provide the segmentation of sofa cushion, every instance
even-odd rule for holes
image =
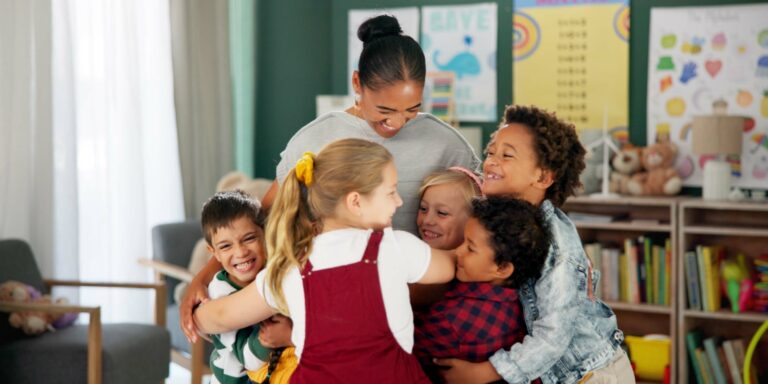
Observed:
[[[88,325],[77,325],[54,332],[1,345],[0,346],[0,372],[2,372],[2,382],[23,384],[28,383],[64,384],[65,383],[87,383],[87,353]],[[170,360],[170,335],[166,329],[154,325],[134,324],[102,324],[102,383],[117,384],[162,382],[168,375]]]

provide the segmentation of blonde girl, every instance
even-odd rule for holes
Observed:
[[[408,294],[407,283],[440,283],[449,281],[454,275],[455,262],[449,253],[430,249],[428,245],[409,233],[390,229],[392,217],[402,202],[397,192],[397,174],[391,154],[380,145],[360,139],[344,139],[329,144],[316,155],[306,152],[280,187],[269,217],[266,232],[268,255],[267,268],[258,275],[255,282],[237,293],[202,305],[194,313],[198,328],[207,333],[218,333],[261,321],[278,312],[291,317],[293,321],[292,339],[300,362],[291,379],[292,383],[345,382],[429,383],[411,352],[413,344],[413,319]]]

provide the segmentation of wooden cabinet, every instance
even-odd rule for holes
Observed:
[[[680,199],[679,204],[678,255],[683,255],[689,251],[694,251],[697,245],[710,246],[723,246],[728,257],[732,257],[740,253],[745,255],[751,265],[751,259],[768,253],[768,204],[751,202],[719,202],[696,199]],[[728,307],[714,311],[693,310],[689,308],[686,287],[686,264],[683,257],[679,257],[677,271],[678,290],[677,297],[678,327],[676,345],[678,360],[679,383],[688,383],[692,375],[690,369],[685,337],[688,332],[694,329],[700,329],[705,336],[717,336],[723,339],[743,339],[745,347],[761,323],[768,320],[768,313],[747,312],[743,313],[734,313]],[[768,367],[768,342],[762,341],[752,361],[759,372],[764,372]]]
[[[672,250],[669,275],[669,305],[636,303],[603,300],[616,312],[619,328],[627,335],[643,336],[649,334],[660,334],[669,335],[672,345],[670,357],[671,378],[676,374],[675,341],[677,337],[677,317],[678,279],[677,244],[677,198],[657,198],[623,197],[608,199],[601,199],[586,197],[570,198],[562,209],[571,216],[584,244],[597,243],[617,246],[623,250],[625,240],[646,236],[670,239]],[[606,271],[602,271],[601,279],[606,279]]]

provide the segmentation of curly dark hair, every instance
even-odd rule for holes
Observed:
[[[555,114],[534,106],[511,105],[506,107],[500,128],[511,123],[516,123],[527,127],[532,134],[539,167],[553,172],[553,183],[546,191],[545,198],[549,199],[556,207],[560,207],[568,197],[572,196],[581,185],[579,177],[585,166],[584,159],[586,152],[580,142],[573,124],[558,119]]]
[[[489,232],[491,245],[495,253],[495,263],[500,266],[506,263],[511,263],[514,267],[513,273],[507,280],[507,285],[513,288],[517,288],[528,279],[538,279],[549,251],[551,236],[541,210],[526,201],[507,197],[490,197],[483,199],[473,200],[471,217],[477,219],[484,228]]]

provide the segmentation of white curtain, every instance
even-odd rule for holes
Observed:
[[[0,238],[19,237],[30,242],[45,276],[104,281],[149,281],[151,273],[137,263],[138,257],[151,257],[150,228],[159,223],[182,220],[184,216],[177,143],[172,74],[169,6],[167,1],[147,0],[0,0],[0,137]],[[81,291],[80,303],[101,305],[104,321],[149,321],[152,307],[149,292],[90,289]]]
[[[158,223],[182,220],[184,216],[173,98],[169,7],[167,1],[147,0],[72,0],[54,5],[54,36],[68,36],[71,62],[54,62],[54,66],[71,66],[77,152],[77,186],[80,278],[84,280],[146,281],[150,273],[136,263],[139,257],[150,257],[151,247],[149,240],[150,228]],[[151,313],[147,292],[126,291],[120,292],[92,289],[81,293],[82,303],[120,303],[108,306],[102,315],[106,320],[148,320]],[[64,97],[54,103],[69,103],[69,99]]]

